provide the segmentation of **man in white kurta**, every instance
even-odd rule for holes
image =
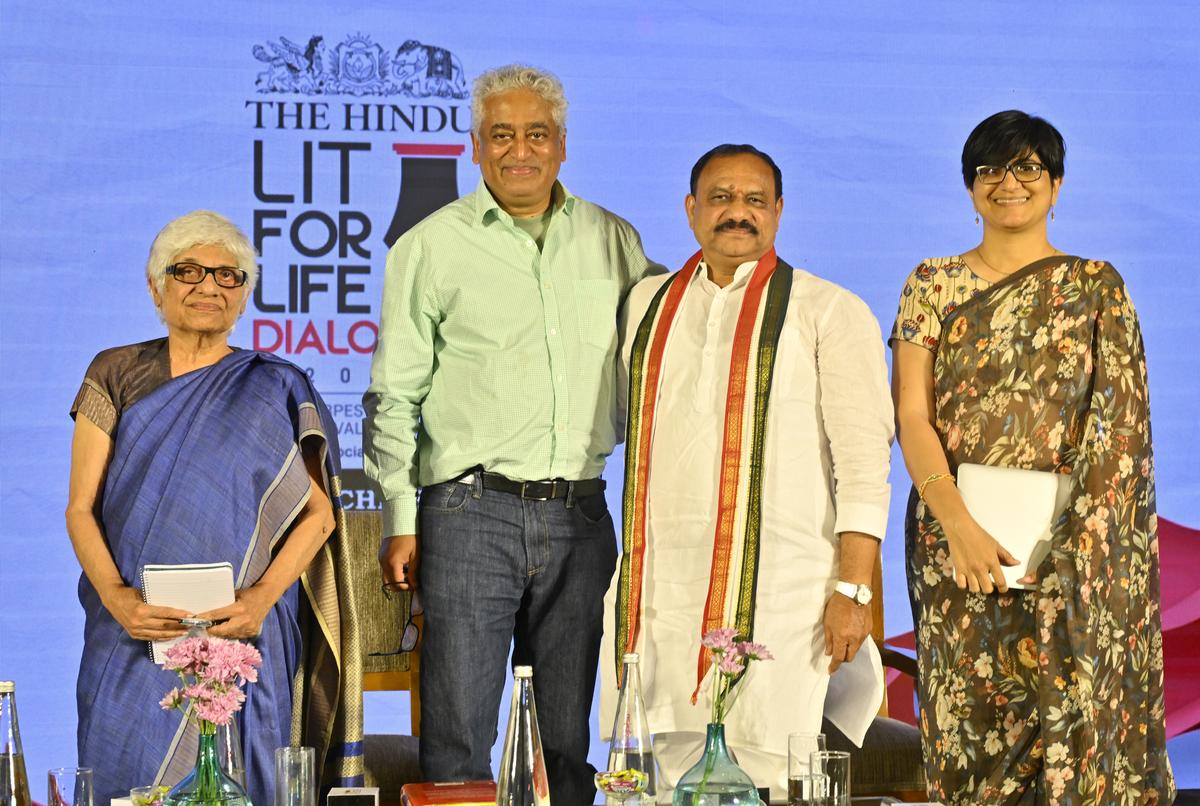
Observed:
[[[786,791],[787,734],[819,732],[831,671],[855,657],[877,684],[849,706],[866,722],[878,707],[882,680],[873,648],[858,652],[870,629],[869,587],[875,557],[886,526],[889,497],[888,475],[893,416],[879,325],[865,304],[848,291],[801,270],[795,270],[776,354],[766,419],[760,544],[753,640],[766,645],[776,659],[753,663],[726,723],[726,737],[743,766],[759,786],[770,786],[777,797]],[[778,170],[768,156],[742,146],[716,148],[697,163],[686,207],[704,257],[690,277],[663,353],[649,464],[641,622],[634,651],[640,652],[643,692],[660,767],[659,802],[700,755],[711,708],[711,678],[706,678],[693,705],[704,608],[709,586],[733,336],[747,282],[760,258],[772,250],[782,203]],[[649,278],[632,289],[623,316],[623,368],[628,378],[631,343],[653,297],[674,275]],[[617,577],[608,592],[602,668],[602,726],[609,725],[616,699],[614,617]]]

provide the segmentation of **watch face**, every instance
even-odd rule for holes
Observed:
[[[855,598],[858,603],[864,605],[869,603],[872,598],[872,590],[867,586],[859,586]]]

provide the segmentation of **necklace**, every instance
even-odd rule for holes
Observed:
[[[984,257],[980,248],[976,247],[973,251],[986,268],[999,275],[1006,277],[1010,275],[1018,269],[1014,269],[1009,271],[1001,271],[990,264]],[[1062,254],[1058,249],[1052,249],[1049,255],[1044,257],[1050,257]],[[1038,258],[1039,260],[1044,258]]]

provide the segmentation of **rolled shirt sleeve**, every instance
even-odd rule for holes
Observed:
[[[861,532],[883,540],[886,531],[890,493],[888,481],[892,440],[894,436],[894,414],[879,324],[866,304],[849,292],[841,291],[826,312],[818,328],[817,366],[821,395],[821,415],[828,440],[834,474],[835,532]]]

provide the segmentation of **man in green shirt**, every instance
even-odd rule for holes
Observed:
[[[385,583],[405,590],[419,586],[425,610],[421,687],[421,767],[427,781],[487,779],[510,643],[515,664],[534,666],[540,725],[553,801],[567,805],[593,802],[592,769],[588,763],[589,722],[602,622],[602,602],[616,559],[615,535],[599,476],[618,436],[614,414],[617,311],[627,292],[649,268],[636,230],[617,216],[568,192],[556,178],[566,154],[565,99],[558,79],[546,72],[514,64],[491,71],[476,80],[473,97],[473,158],[483,177],[476,191],[440,209],[403,235],[388,254],[380,330],[365,407],[364,468],[383,490],[385,537],[379,553]]]

